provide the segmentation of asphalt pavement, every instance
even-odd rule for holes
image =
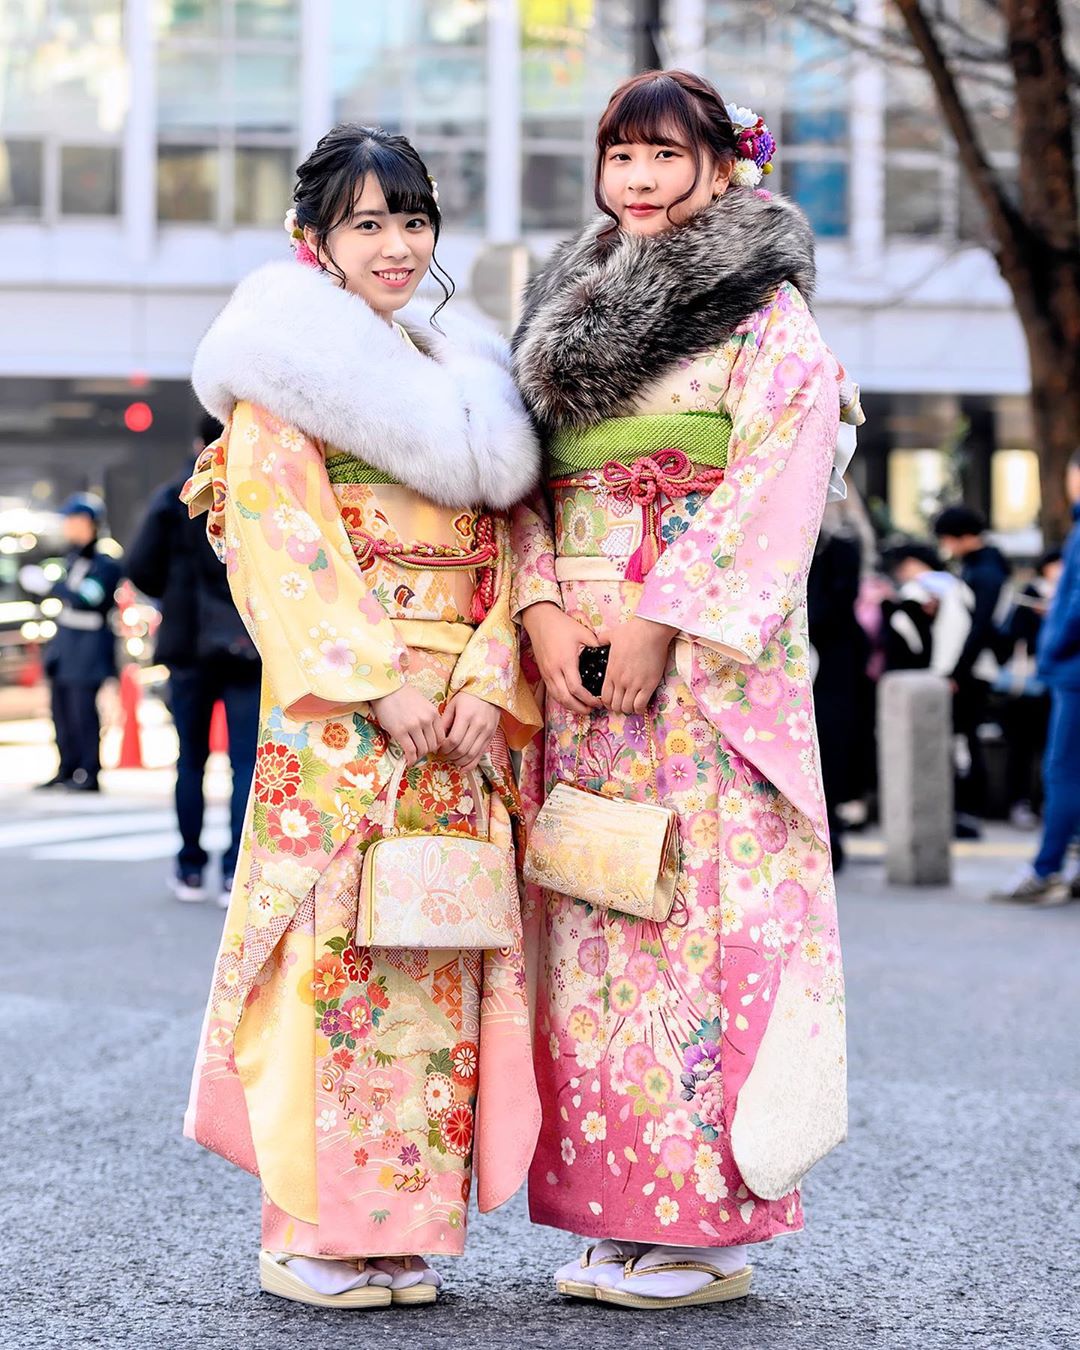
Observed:
[[[807,1231],[760,1250],[752,1296],[737,1304],[652,1315],[565,1301],[552,1290],[551,1270],[581,1249],[572,1235],[530,1226],[522,1196],[494,1215],[473,1218],[467,1256],[443,1266],[447,1285],[436,1307],[343,1314],[304,1309],[258,1293],[258,1183],[181,1138],[181,1115],[222,913],[213,906],[182,906],[167,897],[163,883],[171,841],[168,806],[156,778],[148,795],[125,778],[123,798],[46,800],[8,791],[0,805],[0,1347],[104,1346],[170,1350],[327,1350],[516,1347],[716,1347],[720,1350],[981,1347],[1061,1347],[1080,1344],[1080,1146],[1080,905],[1030,913],[986,904],[981,894],[1026,852],[1031,838],[1011,835],[962,852],[953,889],[889,890],[873,843],[859,845],[839,888],[849,985],[851,1140],[815,1170],[806,1184]]]

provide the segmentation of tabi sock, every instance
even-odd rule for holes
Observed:
[[[368,1261],[368,1267],[387,1277],[391,1289],[404,1289],[423,1284],[432,1285],[438,1288],[442,1286],[442,1276],[419,1256],[373,1258]]]
[[[745,1268],[747,1251],[744,1245],[726,1247],[701,1247],[655,1246],[647,1249],[635,1264],[633,1275],[621,1280],[614,1286],[621,1291],[652,1298],[677,1298],[694,1293],[711,1283],[711,1277],[703,1271],[692,1270],[660,1271],[652,1275],[643,1274],[649,1267],[690,1261],[708,1264],[721,1276],[732,1275]]]
[[[645,1245],[627,1241],[603,1240],[593,1247],[591,1257],[593,1264],[611,1256],[619,1258],[604,1264],[594,1264],[583,1268],[580,1257],[564,1265],[555,1272],[556,1281],[568,1281],[588,1285],[610,1287],[622,1280],[625,1262],[635,1257],[645,1250]]]
[[[323,1295],[332,1296],[370,1285],[388,1286],[391,1280],[384,1274],[370,1270],[364,1261],[351,1261],[294,1256],[287,1260],[288,1268],[316,1292]]]

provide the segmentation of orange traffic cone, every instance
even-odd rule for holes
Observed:
[[[16,682],[19,686],[25,688],[33,688],[43,679],[44,673],[40,645],[32,644],[26,650],[24,664]]]
[[[134,662],[123,666],[120,676],[120,698],[122,718],[122,738],[117,768],[144,768],[138,712],[142,694],[138,667]]]
[[[220,753],[227,754],[229,745],[227,723],[224,702],[218,699],[213,708],[209,734],[209,747],[210,753]]]

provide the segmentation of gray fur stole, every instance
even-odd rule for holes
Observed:
[[[587,426],[627,413],[637,395],[675,364],[723,343],[742,321],[769,302],[782,282],[791,281],[810,302],[815,283],[814,240],[806,215],[790,201],[734,187],[706,209],[658,237],[617,233],[606,239],[599,237],[613,224],[607,216],[596,217],[578,237],[561,245],[527,290],[524,316],[513,341],[513,373],[526,403],[543,431]]]

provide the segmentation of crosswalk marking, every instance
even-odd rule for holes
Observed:
[[[179,833],[175,828],[168,831],[94,839],[36,848],[31,851],[30,857],[37,861],[100,861],[131,862],[173,857],[179,845]],[[224,825],[204,827],[202,843],[209,853],[221,853],[229,846],[229,831]]]
[[[20,821],[0,826],[0,849],[24,848],[37,844],[100,837],[106,834],[114,835],[158,830],[169,825],[175,825],[175,814],[170,811],[144,812],[137,813],[96,814]]]
[[[137,862],[175,857],[180,840],[175,814],[171,809],[149,809],[138,811],[127,809],[101,810],[102,802],[95,801],[79,811],[8,820],[0,826],[0,851],[9,854],[21,852],[36,862]],[[229,842],[228,810],[222,803],[208,805],[203,833],[203,846],[211,853],[224,852]]]

